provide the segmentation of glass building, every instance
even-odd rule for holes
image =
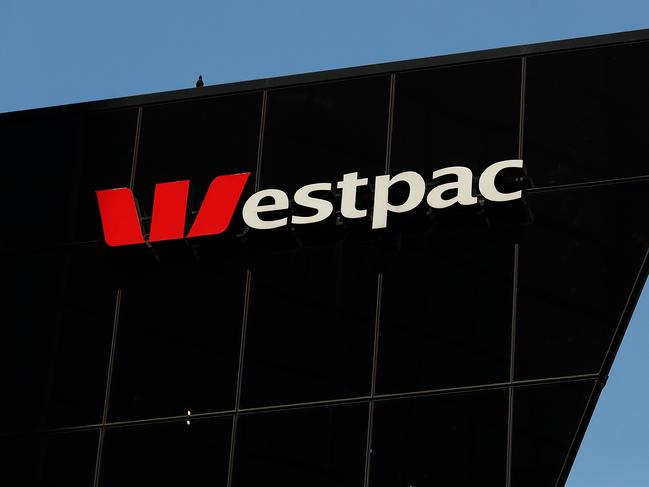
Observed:
[[[8,486],[221,486],[398,487],[453,486],[552,487],[563,486],[646,276],[649,244],[649,30],[630,33],[424,59],[12,113],[0,114],[0,151],[3,163],[0,247],[2,274],[0,401],[0,484]],[[228,229],[222,234],[114,247],[106,245],[95,191],[117,188],[132,189],[143,234],[149,235],[156,183],[190,180],[185,219],[189,228],[215,176],[251,173]],[[389,215],[387,228],[370,228],[375,176],[416,170],[432,187],[431,173],[447,166],[466,166],[476,175],[497,161],[523,159],[524,169],[496,179],[498,187],[522,191],[522,199],[499,203],[479,199],[479,204],[432,209],[424,202],[409,212]],[[337,181],[354,171],[371,182],[358,190],[356,206],[369,211],[367,218],[345,219],[339,212],[341,193],[335,187],[321,197],[337,208],[329,218],[311,225],[290,224],[269,231],[249,228],[240,207],[256,191],[278,187],[290,195],[306,184]],[[292,198],[285,213],[300,216],[304,211]],[[407,196],[395,186],[389,203],[396,205]]]

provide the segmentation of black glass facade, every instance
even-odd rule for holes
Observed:
[[[405,63],[335,75],[212,89],[0,115],[0,147],[5,177],[0,197],[2,286],[0,376],[0,484],[18,486],[212,485],[217,486],[451,486],[554,487],[564,482],[645,277],[649,235],[648,119],[649,41],[611,43],[606,45],[543,47],[448,60]],[[434,170],[453,165],[467,166],[477,174],[493,162],[523,158],[525,178],[504,174],[497,184],[524,189],[522,200],[429,211],[424,203],[409,213],[390,215],[387,229],[371,230],[370,219],[344,220],[337,213],[317,224],[261,230],[246,228],[239,206],[228,231],[216,236],[111,248],[104,243],[94,190],[127,187],[135,193],[145,235],[149,231],[155,183],[191,179],[187,215],[196,215],[210,182],[218,175],[251,172],[241,201],[257,190],[278,187],[290,194],[307,183],[335,182],[351,171],[365,178],[414,170],[428,179]],[[372,185],[358,191],[358,208],[371,206]],[[334,190],[325,198],[337,202],[341,194]]]

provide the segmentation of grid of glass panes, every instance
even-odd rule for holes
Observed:
[[[162,485],[407,486],[438,485],[555,486],[586,410],[596,398],[618,325],[648,245],[649,171],[643,161],[649,151],[644,114],[649,107],[646,43],[427,69],[132,108],[86,112],[83,108],[19,114],[0,120],[0,140],[14,188],[3,192],[2,216],[9,230],[2,236],[4,359],[1,443],[5,452],[0,478],[5,485]],[[119,249],[104,247],[93,191],[97,189],[132,187],[146,230],[155,182],[191,179],[189,214],[195,214],[209,182],[217,175],[248,171],[254,175],[242,198],[259,188],[278,187],[290,194],[303,183],[334,182],[349,171],[366,178],[413,169],[428,177],[437,168],[459,163],[478,171],[497,160],[524,158],[528,185],[522,202],[511,205],[457,208],[431,214],[424,209],[392,220],[387,231],[370,231],[367,221],[328,220],[312,227],[249,233],[237,215],[226,235]],[[359,194],[358,204],[368,206],[372,188]]]

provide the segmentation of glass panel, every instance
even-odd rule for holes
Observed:
[[[188,411],[205,412],[231,409],[234,405],[245,288],[245,269],[234,256],[212,262],[196,261],[192,253],[171,252],[167,254],[157,254],[158,261],[133,273],[125,286],[119,320],[109,413],[112,420],[181,415]]]
[[[34,437],[0,438],[0,484],[15,487],[58,487],[62,486],[79,487],[89,487],[93,485],[98,443],[98,431],[78,432]]]
[[[374,269],[370,249],[357,243],[340,241],[330,246],[302,248],[291,251],[263,254],[254,268],[247,333],[242,401],[243,407],[311,401],[369,394],[371,378],[372,354],[376,299],[377,273]]]
[[[516,361],[516,379],[527,379],[599,372],[649,244],[649,224],[646,217],[649,212],[649,182],[636,182],[586,189],[529,194],[526,198],[534,223],[525,228],[520,246]]]
[[[128,186],[132,161],[137,113],[137,109],[84,112],[79,108],[47,110],[34,114],[16,114],[0,122],[0,143],[5,177],[14,184],[4,186],[0,202],[2,219],[6,226],[0,241],[4,248],[29,247],[40,248],[73,240],[93,240],[101,238],[101,226],[94,190]]]
[[[389,77],[383,76],[346,81],[316,84],[273,90],[268,95],[268,111],[264,141],[261,188],[280,188],[291,196],[297,188],[309,183],[338,181],[346,172],[359,172],[359,177],[372,177],[383,173],[387,130],[389,91]]]
[[[303,409],[282,412],[244,415],[240,417],[238,425],[233,486],[279,485],[287,487],[303,487],[360,486],[363,482],[367,432],[367,404]]]
[[[1,259],[3,272],[2,293],[5,299],[0,310],[3,326],[2,356],[8,365],[1,368],[0,374],[4,399],[0,404],[3,411],[0,429],[21,430],[27,428],[92,424],[100,421],[103,410],[106,380],[116,296],[115,277],[105,256],[95,248],[86,248],[68,252],[57,252],[8,256]]]
[[[34,114],[17,114],[0,120],[0,158],[2,162],[4,184],[0,193],[0,219],[3,223],[3,230],[0,236],[0,249],[22,247],[41,248],[69,240],[71,233],[71,199],[77,191],[83,153],[83,115],[77,111],[54,109]]]
[[[509,230],[526,219],[520,205],[500,204],[450,208],[427,212],[424,204],[417,210],[391,219],[390,228],[397,232],[383,259],[386,263],[382,299],[377,388],[378,393],[411,391],[504,381],[508,379],[510,340],[514,241]],[[397,74],[396,84],[391,173],[415,169],[429,181],[434,170],[455,165],[468,166],[477,177],[485,167],[495,162],[517,157],[520,95],[520,59],[427,69]],[[465,306],[468,298],[475,305]]]
[[[232,420],[230,416],[211,420],[186,420],[171,423],[108,429],[105,436],[102,454],[101,477],[100,483],[101,487],[156,486],[225,486],[227,481]]]
[[[593,381],[581,381],[550,385],[516,388],[514,396],[514,419],[512,459],[512,487],[543,487],[556,485],[563,466],[594,386]]]
[[[211,182],[216,176],[246,172],[255,172],[257,156],[262,97],[261,93],[251,93],[153,106],[144,108],[140,148],[138,157],[134,192],[144,217],[151,215],[155,183],[185,180],[191,180],[188,204],[189,213],[197,212]],[[231,226],[232,234],[239,233],[243,227],[240,212],[236,211]],[[250,177],[241,200],[254,189],[254,177]],[[193,220],[188,217],[187,225]]]
[[[372,256],[376,254],[367,243],[368,218],[361,222],[349,221],[337,226],[334,215],[321,225],[293,226],[274,231],[250,232],[250,243],[260,254],[253,272],[251,302],[246,345],[246,360],[242,404],[246,406],[307,401],[369,393],[377,274]],[[286,191],[291,199],[297,187],[316,182],[336,183],[346,172],[360,172],[359,176],[372,178],[384,172],[390,78],[384,76],[272,90],[269,94],[262,166],[262,187],[274,187]],[[358,208],[368,207],[368,187],[358,193]],[[329,197],[334,199],[335,185]]]
[[[371,476],[370,486],[427,486],[431,485],[456,486],[504,486],[506,474],[508,399],[507,389],[464,394],[452,394],[417,398],[380,401],[375,405],[372,447]]]
[[[383,283],[377,385],[377,393],[388,393],[502,382],[509,379],[509,369],[514,251],[513,243],[501,240],[496,232],[473,227],[435,228],[424,236],[414,235],[404,236],[397,251],[387,257]]]
[[[81,177],[81,183],[78,198],[78,205],[75,240],[103,240],[100,218],[95,191],[129,186],[135,139],[138,109],[133,109],[93,112],[87,115],[84,139],[84,165]]]
[[[391,173],[415,169],[428,181],[434,170],[444,167],[458,165],[470,167],[474,171],[480,171],[494,162],[517,158],[520,94],[521,60],[515,60],[479,63],[407,72],[397,75],[396,84]]]
[[[532,56],[527,62],[524,156],[533,185],[539,187],[570,183],[627,177],[649,174],[649,166],[646,161],[649,154],[649,140],[646,136],[649,126],[646,115],[649,108],[649,42]]]

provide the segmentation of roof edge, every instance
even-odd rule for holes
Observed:
[[[638,42],[649,40],[649,28],[630,31],[604,34],[575,38],[449,54],[351,67],[339,68],[300,74],[295,74],[205,86],[199,90],[190,88],[67,104],[33,108],[17,111],[0,113],[0,120],[10,117],[49,111],[55,112],[64,109],[96,110],[135,107],[144,105],[196,99],[227,94],[232,94],[313,83],[348,79],[435,67],[439,67],[483,61],[492,61],[515,57],[550,53],[555,52]]]

